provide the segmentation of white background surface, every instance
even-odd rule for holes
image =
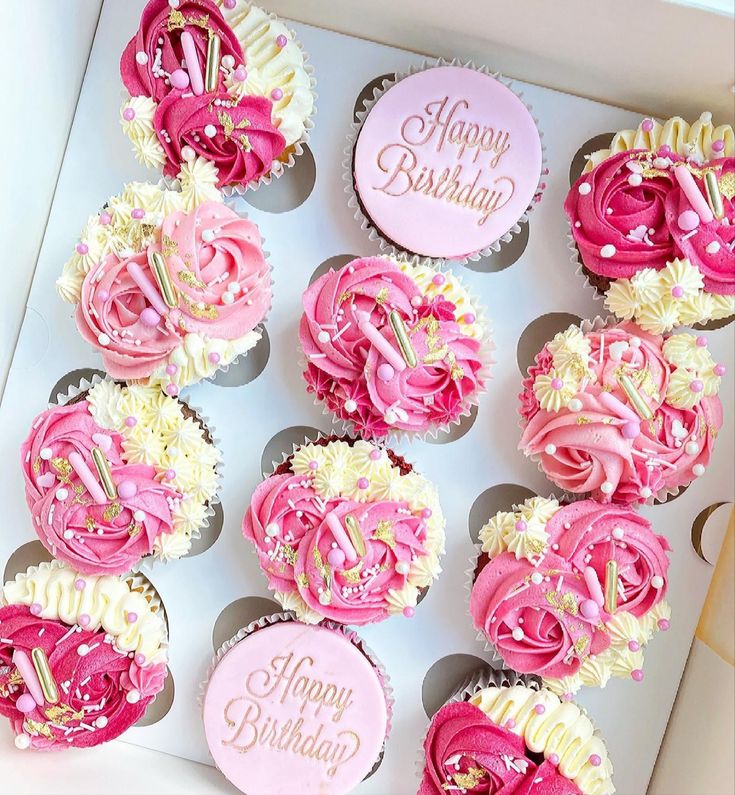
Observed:
[[[226,461],[225,528],[217,544],[205,555],[152,571],[151,578],[162,594],[172,621],[172,665],[178,693],[171,713],[158,725],[131,733],[134,741],[205,759],[194,696],[212,651],[210,630],[222,607],[242,595],[267,595],[262,576],[239,534],[239,521],[258,478],[261,452],[270,437],[286,425],[305,424],[327,429],[329,422],[307,401],[292,355],[301,292],[316,265],[335,254],[372,252],[345,206],[341,184],[341,154],[355,96],[370,78],[420,59],[382,47],[307,28],[299,29],[319,76],[319,113],[312,146],[317,165],[317,187],[304,205],[285,215],[249,211],[263,230],[275,269],[276,304],[268,325],[272,349],[268,368],[253,384],[232,390],[205,383],[192,390],[194,403],[205,407],[224,439]],[[407,452],[421,470],[438,481],[449,522],[445,571],[411,622],[400,619],[361,632],[387,666],[397,692],[397,718],[383,767],[358,792],[376,795],[401,795],[415,791],[412,762],[427,721],[420,704],[424,672],[438,657],[459,652],[483,656],[465,616],[463,585],[470,545],[467,529],[468,509],[479,492],[497,482],[517,482],[549,492],[543,477],[516,452],[515,395],[520,377],[515,360],[516,341],[528,322],[545,311],[571,311],[583,316],[600,312],[601,305],[582,290],[568,266],[561,203],[566,192],[568,165],[578,145],[591,135],[637,122],[639,117],[561,94],[530,88],[526,93],[542,123],[552,174],[544,201],[532,219],[530,244],[520,262],[496,274],[463,273],[493,316],[500,363],[473,429],[459,441],[441,446],[414,444]],[[118,56],[135,25],[142,2],[105,4],[44,240],[28,314],[0,414],[0,443],[5,476],[0,483],[0,497],[12,518],[0,540],[0,561],[31,537],[16,458],[18,444],[56,379],[72,368],[99,365],[99,358],[77,338],[69,310],[56,296],[52,285],[86,217],[126,180],[143,176],[118,128]],[[646,511],[676,543],[672,568],[674,625],[646,650],[646,681],[640,686],[618,681],[582,696],[610,743],[620,793],[644,792],[677,686],[710,572],[687,543],[688,528],[701,507],[731,497],[732,428],[720,436],[712,471],[675,503]],[[99,791],[86,771],[107,771],[103,780],[107,792],[231,792],[216,771],[117,743],[88,753],[59,756],[23,756],[0,742],[0,768],[11,792]],[[86,54],[79,42],[68,52],[69,37],[49,36],[65,44],[52,58],[47,75],[68,91],[83,70]],[[719,358],[732,363],[732,333],[727,330],[711,336]],[[92,32],[95,17],[88,1],[78,5],[73,28]],[[733,381],[729,378],[722,393],[727,415],[732,416]],[[71,98],[60,107],[58,135],[71,112]],[[38,179],[47,190],[54,168],[47,164]],[[459,484],[448,474],[462,465],[464,478]],[[566,120],[574,118],[577,132],[571,136]],[[524,299],[510,311],[510,297]],[[11,305],[5,292],[2,312]]]

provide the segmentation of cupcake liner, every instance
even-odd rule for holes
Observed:
[[[48,408],[66,405],[84,398],[92,387],[105,380],[117,383],[114,379],[108,376],[102,377],[96,374],[90,379],[82,378],[78,385],[73,385],[64,393],[57,393],[55,400],[48,404]],[[215,492],[209,502],[205,506],[205,513],[201,525],[193,531],[189,537],[193,540],[201,538],[202,532],[209,529],[211,517],[215,515],[215,506],[221,502],[221,495],[224,479],[224,460],[216,464],[217,484]],[[216,435],[216,429],[206,414],[199,408],[190,404],[188,396],[178,395],[175,399],[192,413],[194,419],[200,426],[209,438],[210,444],[221,451],[221,441]],[[138,562],[132,571],[136,572],[149,571],[153,568],[154,563],[167,564],[170,560],[162,559],[159,555],[151,554]]]
[[[526,459],[535,463],[540,473],[559,490],[559,502],[574,502],[590,498],[590,492],[576,493],[567,491],[563,489],[549,478],[542,467],[539,453],[524,455]],[[574,324],[585,334],[623,323],[629,323],[633,321],[623,321],[610,314],[604,317],[598,315],[591,319],[585,319],[579,324]],[[647,500],[642,500],[636,504],[651,506],[664,503],[680,494],[684,486],[666,487],[653,494]],[[522,434],[527,424],[524,418],[519,413],[518,426]],[[530,377],[530,369],[537,363],[534,357],[534,362],[526,369],[526,377]]]
[[[493,339],[493,330],[491,321],[487,315],[484,304],[464,283],[462,277],[450,268],[445,268],[440,261],[425,259],[413,259],[401,254],[391,254],[385,253],[378,256],[391,257],[402,262],[430,267],[438,272],[449,272],[469,298],[475,312],[477,320],[485,329],[478,355],[482,364],[477,376],[484,380],[486,386],[467,397],[463,410],[453,421],[434,425],[424,431],[408,431],[393,429],[384,436],[371,439],[375,443],[388,446],[405,441],[410,442],[436,440],[441,434],[451,431],[453,425],[459,426],[465,418],[469,416],[474,408],[479,406],[480,398],[489,388],[489,383],[492,379],[492,367],[496,362],[494,355],[496,348]],[[337,417],[326,405],[315,396],[312,404],[321,411],[340,432],[363,439],[361,432],[356,429],[353,422]],[[299,358],[298,365],[303,376],[309,362],[299,343]]]
[[[521,224],[528,222],[530,215],[546,188],[546,176],[548,172],[546,149],[538,120],[532,111],[532,107],[523,99],[523,92],[516,91],[513,87],[513,82],[485,66],[478,66],[472,61],[463,61],[457,57],[451,60],[442,58],[435,60],[426,60],[420,65],[411,66],[408,70],[395,73],[393,79],[385,78],[380,87],[374,87],[372,97],[365,99],[363,109],[357,112],[357,121],[352,121],[343,160],[343,178],[346,184],[344,190],[348,197],[347,205],[353,212],[354,217],[362,229],[368,231],[368,238],[379,245],[381,252],[396,256],[400,255],[417,264],[430,264],[435,267],[446,262],[447,258],[436,258],[426,257],[404,250],[385,238],[373,224],[364,211],[354,186],[353,165],[353,152],[361,129],[365,119],[377,101],[387,90],[398,82],[416,73],[440,66],[456,66],[473,69],[496,79],[519,98],[531,115],[538,131],[542,150],[542,166],[538,184],[531,203],[511,229],[491,244],[474,253],[451,260],[460,264],[478,260],[500,250],[502,243],[508,243],[513,237],[521,232]]]

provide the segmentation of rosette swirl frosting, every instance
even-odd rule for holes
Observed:
[[[470,407],[485,386],[488,354],[484,331],[465,292],[451,274],[434,273],[427,279],[422,268],[408,266],[384,257],[356,259],[338,271],[330,271],[304,291],[304,311],[300,326],[300,343],[308,361],[304,375],[309,390],[343,421],[352,424],[364,437],[384,437],[392,431],[419,433],[456,422]],[[416,359],[402,368],[407,343]],[[398,339],[393,317],[405,328],[405,338]]]
[[[433,487],[404,463],[366,441],[325,441],[301,446],[280,469],[257,487],[243,522],[244,537],[253,543],[270,588],[285,607],[295,609],[301,620],[316,622],[325,617],[342,623],[361,625],[380,621],[397,612],[411,617],[421,589],[427,587],[440,571],[438,558],[442,551],[444,522]]]
[[[666,597],[670,546],[664,537],[656,535],[647,521],[631,509],[616,504],[604,505],[589,499],[561,507],[555,500],[532,498],[512,512],[499,512],[480,532],[481,549],[471,593],[470,610],[475,627],[489,640],[508,666],[520,672],[541,675],[549,687],[562,694],[573,692],[582,685],[603,686],[611,676],[629,677],[636,681],[642,680],[642,649],[655,631],[668,629]]]
[[[535,458],[550,479],[569,493],[591,493],[598,500],[634,503],[648,500],[655,494],[684,486],[703,474],[710,459],[715,438],[722,424],[722,407],[717,394],[724,367],[714,362],[706,349],[706,338],[681,333],[668,338],[646,333],[631,324],[624,323],[583,334],[574,327],[556,337],[536,359],[536,364],[524,381],[520,398],[524,427],[519,448]],[[681,349],[681,356],[671,351]]]

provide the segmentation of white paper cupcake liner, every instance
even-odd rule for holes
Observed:
[[[542,466],[540,453],[525,455],[526,458],[536,464],[539,471],[559,492],[559,501],[574,502],[592,498],[590,492],[575,493],[565,490],[548,476]],[[579,327],[584,334],[625,323],[630,323],[634,321],[622,321],[611,315],[604,317],[598,315],[591,319],[585,319],[579,324],[570,324]],[[639,501],[636,505],[644,505],[651,506],[664,503],[670,499],[678,496],[682,489],[687,488],[689,484],[685,486],[666,487],[651,495],[648,499]],[[519,414],[518,424],[521,434],[525,431],[527,424],[526,420]],[[525,377],[530,377],[530,368],[536,365],[536,359],[534,355],[534,363],[527,368]]]
[[[478,376],[484,383],[484,387],[475,391],[467,397],[463,404],[463,410],[452,422],[436,424],[423,431],[410,431],[393,428],[386,436],[370,438],[374,443],[389,446],[405,441],[411,442],[435,440],[444,433],[450,432],[453,426],[459,426],[479,405],[481,396],[488,391],[492,375],[492,367],[496,362],[494,355],[496,348],[493,339],[493,330],[491,321],[486,314],[484,303],[464,284],[462,276],[438,261],[410,258],[402,254],[381,254],[384,256],[413,265],[422,265],[443,273],[449,272],[469,298],[476,315],[476,322],[484,326],[485,332],[481,340],[478,354],[481,364]],[[364,438],[352,421],[337,417],[327,406],[325,401],[321,401],[315,396],[312,404],[320,409],[338,431],[359,438]],[[302,374],[306,371],[309,361],[304,353],[299,340],[299,360],[298,365]]]
[[[192,541],[197,540],[209,529],[211,517],[215,515],[215,506],[220,503],[224,477],[224,461],[220,460],[215,467],[217,478],[216,490],[211,499],[205,504],[205,513],[201,525],[191,533],[189,537]],[[86,393],[94,386],[104,380],[116,383],[126,383],[117,381],[109,376],[101,377],[95,374],[90,381],[83,377],[78,385],[71,385],[66,392],[57,394],[55,400],[48,404],[48,408],[65,405],[82,393]],[[221,443],[216,434],[216,430],[211,421],[203,411],[197,407],[190,404],[189,398],[178,395],[174,399],[194,413],[194,418],[210,437],[212,446],[221,451]],[[161,558],[158,554],[151,554],[140,560],[133,569],[134,572],[150,571],[155,563],[166,564],[170,560]]]
[[[372,97],[365,99],[362,110],[357,111],[357,121],[352,122],[344,152],[343,167],[344,190],[348,197],[347,203],[360,227],[368,232],[368,238],[379,245],[381,252],[406,258],[413,262],[438,266],[450,259],[425,257],[404,249],[385,238],[362,209],[354,184],[353,163],[353,153],[363,123],[377,101],[387,90],[398,82],[416,73],[440,66],[455,66],[473,69],[497,80],[516,95],[531,115],[538,131],[542,150],[542,164],[538,182],[531,204],[509,230],[494,242],[478,251],[463,257],[451,258],[452,262],[464,264],[470,261],[476,261],[500,250],[503,243],[508,243],[513,237],[521,232],[521,224],[528,223],[531,214],[546,188],[548,169],[546,150],[538,120],[532,111],[532,107],[523,99],[523,92],[516,91],[512,81],[482,65],[478,66],[472,61],[463,61],[457,58],[450,60],[442,58],[436,60],[426,60],[420,65],[410,67],[407,71],[396,72],[393,78],[385,78],[380,87],[374,87]]]

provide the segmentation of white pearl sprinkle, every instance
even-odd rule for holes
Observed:
[[[108,725],[108,719],[104,716],[100,716],[95,720],[94,724],[96,728],[103,729]]]
[[[696,477],[700,477],[704,474],[705,470],[705,469],[704,465],[700,464],[695,464],[692,469],[693,473]]]
[[[590,193],[591,191],[591,186],[589,183],[585,182],[581,184],[580,185],[578,189],[578,190],[581,195],[586,195]]]
[[[534,572],[531,576],[531,580],[533,584],[539,585],[541,584],[543,580],[543,576],[538,572]]]
[[[512,638],[517,641],[521,641],[525,637],[525,633],[521,627],[515,627],[512,631]]]
[[[661,589],[664,584],[663,576],[657,575],[651,578],[651,586],[655,589]]]
[[[686,454],[691,456],[696,455],[699,451],[699,446],[697,442],[691,441],[686,444],[685,449]]]
[[[278,524],[273,521],[266,526],[265,531],[268,536],[273,537],[277,536],[280,532],[280,528]]]
[[[349,398],[344,405],[345,411],[348,413],[352,413],[357,410],[357,405],[355,401]]]
[[[548,443],[545,448],[545,452],[549,455],[553,455],[555,454],[557,449],[555,445],[551,443]]]
[[[52,449],[48,447],[41,448],[40,455],[41,459],[46,460],[50,460],[53,455]]]
[[[577,412],[581,411],[582,407],[582,402],[577,398],[573,398],[568,402],[567,406],[571,412]]]
[[[636,348],[640,347],[641,343],[641,339],[636,336],[634,336],[630,338],[629,343],[631,347],[635,347]]]
[[[221,65],[227,69],[233,68],[235,62],[234,58],[231,54],[227,54],[221,58]]]
[[[72,530],[68,530],[64,531],[63,535],[64,539],[68,540],[72,539],[74,534]]]
[[[135,56],[137,64],[143,65],[148,62],[148,55],[142,51],[138,51]]]
[[[721,247],[720,243],[717,241],[711,241],[705,248],[706,252],[710,254],[715,254],[719,252]]]
[[[405,575],[409,573],[410,569],[410,564],[406,561],[400,561],[396,563],[395,569],[397,573],[401,575]]]
[[[619,527],[615,527],[612,532],[612,536],[617,540],[619,540],[623,538],[624,537],[624,533],[623,529]]]
[[[643,180],[641,173],[631,173],[628,178],[628,182],[631,186],[635,187],[640,186]]]
[[[89,654],[90,650],[89,646],[86,644],[82,644],[77,648],[77,652],[80,657],[83,657]]]
[[[324,592],[320,594],[319,599],[320,604],[325,605],[329,604],[330,598],[329,594],[326,592]]]
[[[203,241],[209,243],[214,239],[215,235],[214,231],[210,229],[204,229],[201,235]]]
[[[106,346],[110,344],[110,337],[105,333],[101,333],[98,337],[98,343],[103,346]]]
[[[207,124],[204,128],[204,133],[207,137],[211,138],[215,136],[217,131],[215,126],[211,124]]]
[[[145,518],[145,513],[141,510],[136,510],[134,514],[134,517],[135,521],[140,522],[144,521],[146,517]]]
[[[328,332],[323,330],[319,332],[318,337],[318,341],[322,343],[326,343],[330,341],[330,336]]]
[[[131,704],[135,704],[139,702],[141,695],[138,690],[133,689],[129,691],[126,695],[126,701]]]
[[[647,499],[651,497],[652,493],[652,491],[649,487],[645,486],[640,489],[639,494],[643,499]]]
[[[229,292],[225,292],[222,296],[221,300],[225,304],[231,304],[235,301],[233,294]]]
[[[61,501],[65,500],[68,496],[68,490],[64,488],[60,488],[56,491],[55,495],[57,499]]]
[[[615,246],[611,244],[605,244],[600,250],[600,256],[603,258],[610,258],[614,256],[616,252]]]
[[[608,481],[605,481],[601,484],[600,489],[604,494],[609,494],[613,492],[614,487],[612,483]]]
[[[16,748],[20,750],[25,750],[29,748],[31,743],[30,737],[27,734],[23,733],[16,736],[14,742]]]
[[[181,151],[181,155],[185,161],[189,162],[194,160],[196,156],[196,152],[192,147],[188,146],[184,146]]]
[[[239,294],[241,291],[241,287],[238,282],[232,281],[227,286],[227,291],[235,295]]]

